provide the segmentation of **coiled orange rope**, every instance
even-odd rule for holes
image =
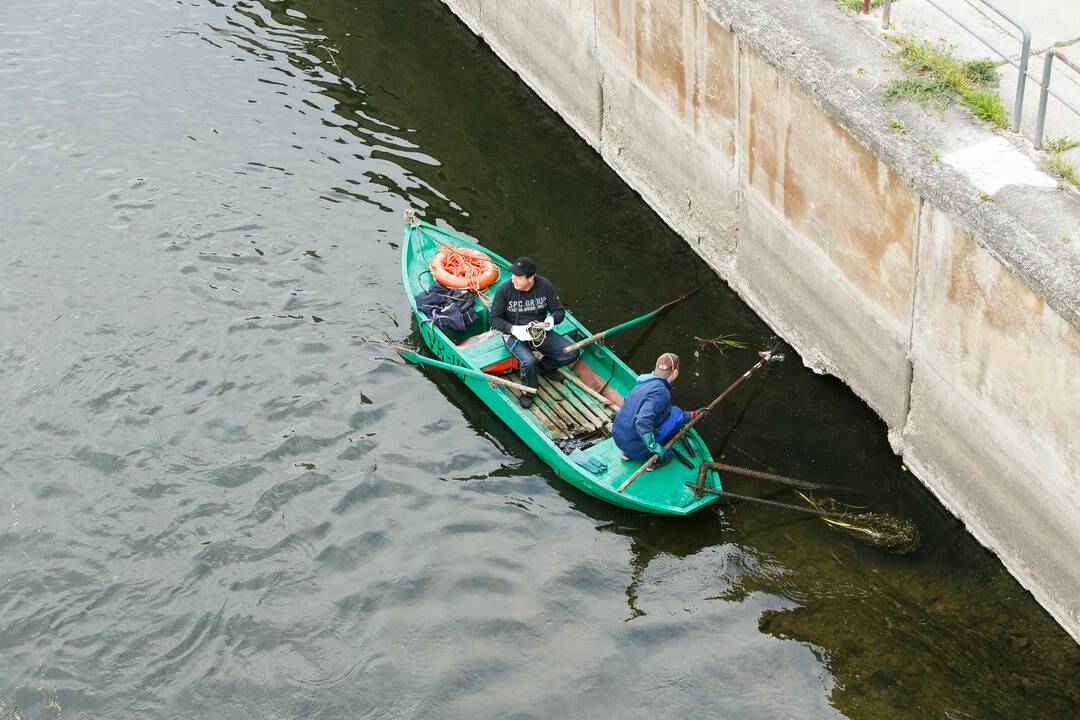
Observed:
[[[496,281],[499,275],[498,267],[487,255],[477,250],[444,245],[431,263],[431,270],[435,279],[446,287],[466,288],[475,292],[485,304],[490,304],[482,291]]]

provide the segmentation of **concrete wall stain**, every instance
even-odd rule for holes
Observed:
[[[651,91],[685,120],[686,82],[686,60],[684,54],[683,32],[685,9],[684,0],[639,0],[636,16],[636,77]]]
[[[597,43],[624,71],[635,79],[693,135],[734,165],[736,144],[738,82],[735,67],[735,35],[726,30],[695,0],[636,0],[601,0],[596,7]]]
[[[1080,468],[1080,446],[1073,438],[1080,423],[1080,375],[1074,371],[1080,364],[1080,333],[977,244],[973,238],[936,209],[926,213],[922,270],[933,274],[920,283],[917,329],[920,345],[928,350],[919,360],[953,376],[957,391],[982,399],[1013,418],[1025,418],[1031,434],[1051,440],[1060,449],[1064,463]]]
[[[699,44],[703,49],[702,62],[697,65],[698,72],[695,78],[695,89],[699,89],[701,96],[699,103],[695,105],[695,121],[699,135],[710,142],[734,163],[736,151],[736,139],[738,96],[737,75],[735,71],[736,55],[735,34],[726,30],[699,5],[696,16],[703,17],[704,29],[703,37],[699,36]]]
[[[906,324],[910,306],[910,288],[914,265],[913,253],[918,196],[866,148],[860,144],[780,76],[776,70],[754,55],[747,62],[751,106],[749,119],[750,185],[762,193],[798,234],[817,244],[858,289],[898,321]],[[777,148],[782,148],[782,162]]]
[[[705,57],[707,40],[702,32],[702,22],[700,8],[696,6],[691,7],[689,16],[690,28],[688,36],[690,40],[690,47],[692,60],[688,65],[691,71],[686,75],[691,88],[691,113],[694,118],[698,118],[698,113],[701,103],[701,85],[706,65]]]
[[[636,66],[635,53],[635,6],[633,0],[600,0],[596,7],[596,43],[608,52],[612,58],[618,61],[628,70]]]
[[[783,190],[782,199],[782,211],[788,222],[798,227],[806,227],[808,218],[807,197],[798,181],[798,173],[793,170],[792,156],[794,124],[789,123],[784,134],[784,161],[782,177]],[[823,226],[820,218],[817,224],[811,228],[812,234],[819,238],[819,242],[824,242],[827,250],[831,240],[832,232],[825,236],[812,231]]]
[[[608,0],[608,2],[602,5],[598,12],[607,19],[607,25],[613,30],[616,37],[621,37],[623,32],[623,26],[620,0]]]
[[[768,98],[779,98],[779,75],[775,74],[763,80],[771,85],[765,87],[763,92],[755,92],[753,88],[754,84],[749,67],[753,59],[747,56],[745,82],[749,103],[748,111],[746,152],[748,160],[748,185],[768,199],[770,205],[777,207],[777,187],[776,180],[780,175],[779,155],[776,151],[778,144],[775,129],[776,122],[772,115],[772,109],[776,106],[768,104]],[[762,80],[755,83],[760,86]]]

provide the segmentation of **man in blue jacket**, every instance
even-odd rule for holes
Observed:
[[[535,261],[527,257],[519,257],[510,268],[510,280],[497,288],[489,312],[489,323],[492,328],[506,334],[504,341],[507,347],[518,360],[522,384],[537,388],[539,373],[556,382],[560,379],[558,368],[574,363],[581,355],[576,349],[568,353],[564,349],[572,343],[552,329],[565,318],[565,310],[552,283],[546,278],[537,274]],[[540,343],[533,340],[529,327],[533,322],[543,323],[544,338]],[[532,394],[523,393],[518,399],[522,407],[529,408],[534,399]],[[533,354],[534,350],[542,356],[539,362]]]
[[[658,466],[666,463],[671,457],[671,450],[663,448],[663,443],[672,437],[679,428],[694,418],[696,411],[684,411],[671,403],[670,385],[679,377],[679,357],[673,353],[664,353],[657,359],[653,373],[639,375],[635,386],[626,397],[614,420],[612,432],[615,443],[623,453],[625,459],[645,459],[654,454],[659,456]]]

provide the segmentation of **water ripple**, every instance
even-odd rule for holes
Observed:
[[[400,277],[400,211],[407,207],[481,235],[503,254],[534,252],[582,316],[608,327],[647,298],[666,296],[672,276],[703,283],[710,314],[670,318],[636,342],[631,362],[698,333],[759,335],[765,328],[599,160],[437,3],[338,2],[37,0],[6,14],[0,40],[0,177],[5,235],[0,240],[0,392],[7,401],[0,447],[0,717],[114,718],[657,717],[692,713],[732,717],[835,716],[834,703],[852,716],[1076,715],[1076,657],[1028,596],[953,530],[940,531],[941,554],[900,565],[837,542],[821,527],[741,510],[669,522],[626,512],[589,498],[555,477],[453,377],[392,362],[367,339],[417,340]],[[734,440],[789,460],[870,458],[871,422],[824,381],[775,376],[756,403],[777,410],[747,413]],[[774,421],[792,396],[830,417],[812,431]],[[723,381],[745,357],[696,360],[701,376]],[[688,374],[686,396],[715,396],[717,388]],[[883,446],[878,474],[888,476],[896,458]]]

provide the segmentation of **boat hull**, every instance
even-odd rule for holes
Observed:
[[[460,380],[535,453],[565,481],[594,497],[623,508],[655,514],[688,515],[716,501],[716,495],[697,496],[685,483],[697,478],[697,466],[712,459],[700,436],[693,430],[685,439],[694,450],[693,467],[689,469],[674,460],[656,471],[642,474],[623,494],[616,489],[641,463],[624,461],[609,437],[588,449],[590,456],[607,466],[607,471],[595,474],[574,463],[518,404],[516,397],[504,388],[474,377],[459,376]],[[402,266],[403,280],[424,343],[434,356],[446,363],[474,370],[481,370],[446,332],[433,323],[417,309],[414,296],[431,278],[424,273],[424,261],[434,245],[424,246],[430,242],[444,242],[478,249],[488,253],[504,271],[508,264],[504,259],[469,239],[425,223],[406,227]],[[584,348],[581,362],[604,372],[612,388],[621,396],[632,388],[637,375],[606,347],[596,344]],[[586,337],[590,334],[569,311],[556,330],[572,337]],[[711,471],[707,477],[707,488],[720,490],[719,478]]]

